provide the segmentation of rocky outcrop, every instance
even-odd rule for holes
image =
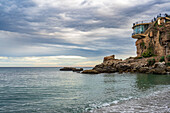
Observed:
[[[72,71],[76,69],[77,68],[69,67],[64,67],[59,70],[61,71]]]
[[[84,74],[99,74],[99,72],[95,70],[85,70],[81,73]]]
[[[121,73],[125,73],[129,72],[134,73],[143,73],[160,74],[168,74],[170,71],[170,67],[164,62],[160,62],[158,61],[162,58],[158,57],[160,56],[156,57],[144,58],[138,59],[138,57],[131,57],[127,59],[123,60],[119,59],[113,59],[113,58],[113,54],[112,56],[107,56],[107,60],[106,57],[104,58],[103,63],[100,64],[95,66],[92,70],[83,71],[83,73],[89,74],[91,71],[91,73],[95,72],[95,74],[100,73],[114,73],[116,72]]]
[[[83,68],[77,69],[78,68],[74,69],[73,68],[73,72],[78,72],[83,71]]]
[[[77,69],[79,68],[69,67],[64,67],[59,70],[61,71],[69,71],[78,72],[83,71],[83,68]]]

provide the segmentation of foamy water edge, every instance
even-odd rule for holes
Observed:
[[[170,112],[170,88],[167,88],[160,91],[153,92],[153,93],[145,97],[139,98],[133,98],[131,97],[127,98],[123,98],[119,100],[115,100],[115,101],[109,103],[105,103],[100,106],[97,106],[96,109],[93,109],[89,112],[92,113],[100,113],[117,112],[149,112],[158,112],[162,113],[166,112]]]

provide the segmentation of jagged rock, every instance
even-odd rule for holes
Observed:
[[[161,68],[157,68],[153,70],[156,70],[152,73],[157,74],[166,74],[168,72],[164,71],[166,70]]]
[[[115,68],[110,67],[107,67],[103,68],[95,68],[94,70],[98,71],[100,73],[113,73],[117,72],[117,69]]]
[[[167,72],[170,72],[170,67],[169,65],[166,69]]]
[[[127,64],[123,64],[125,63],[121,64],[123,63],[119,64],[116,66],[116,67],[118,71],[123,71],[123,72],[127,70],[132,68],[131,65]]]
[[[114,63],[120,61],[122,61],[122,59],[115,59],[115,55],[110,55],[112,56],[108,56],[104,57],[103,63],[107,64],[108,63]]]
[[[60,71],[72,71],[76,69],[77,68],[69,67],[63,67],[65,68],[61,68]]]
[[[109,60],[114,60],[115,59],[115,55],[110,55],[112,56],[108,56],[104,57],[103,63],[104,62],[105,62]]]
[[[81,73],[86,74],[99,74],[99,72],[95,70],[85,70]]]
[[[138,72],[142,73],[146,73],[150,70],[149,69],[148,67],[141,67],[138,71]]]
[[[161,68],[165,69],[166,67],[165,62],[157,62],[154,64],[154,68]]]
[[[147,72],[145,73],[149,74],[154,74],[155,73],[155,69],[151,69]]]
[[[133,69],[129,72],[133,73],[137,72],[137,69]]]

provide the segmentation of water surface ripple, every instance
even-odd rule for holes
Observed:
[[[142,98],[153,93],[158,91],[162,91],[170,87],[170,75],[165,75],[131,74],[105,74],[93,75],[83,74],[71,72],[65,72],[59,71],[59,68],[0,68],[0,112],[3,113],[34,113],[32,112],[45,113],[80,113],[85,112],[100,108],[104,106],[108,106],[115,103],[134,98]]]

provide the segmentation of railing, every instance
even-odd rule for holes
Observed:
[[[170,17],[170,15],[166,14],[167,13],[163,14],[159,13],[161,14],[157,15],[158,16],[153,18],[155,19],[149,20],[140,21],[133,23],[133,27],[134,26],[138,24],[147,23],[153,22],[157,20],[157,18],[162,17]]]
[[[166,14],[167,13],[163,14],[159,13],[161,14],[157,15],[157,18],[162,17],[169,17],[170,15]]]
[[[147,23],[153,22],[149,20],[143,20],[145,21],[140,21],[133,23],[133,27],[134,26],[138,24]]]

